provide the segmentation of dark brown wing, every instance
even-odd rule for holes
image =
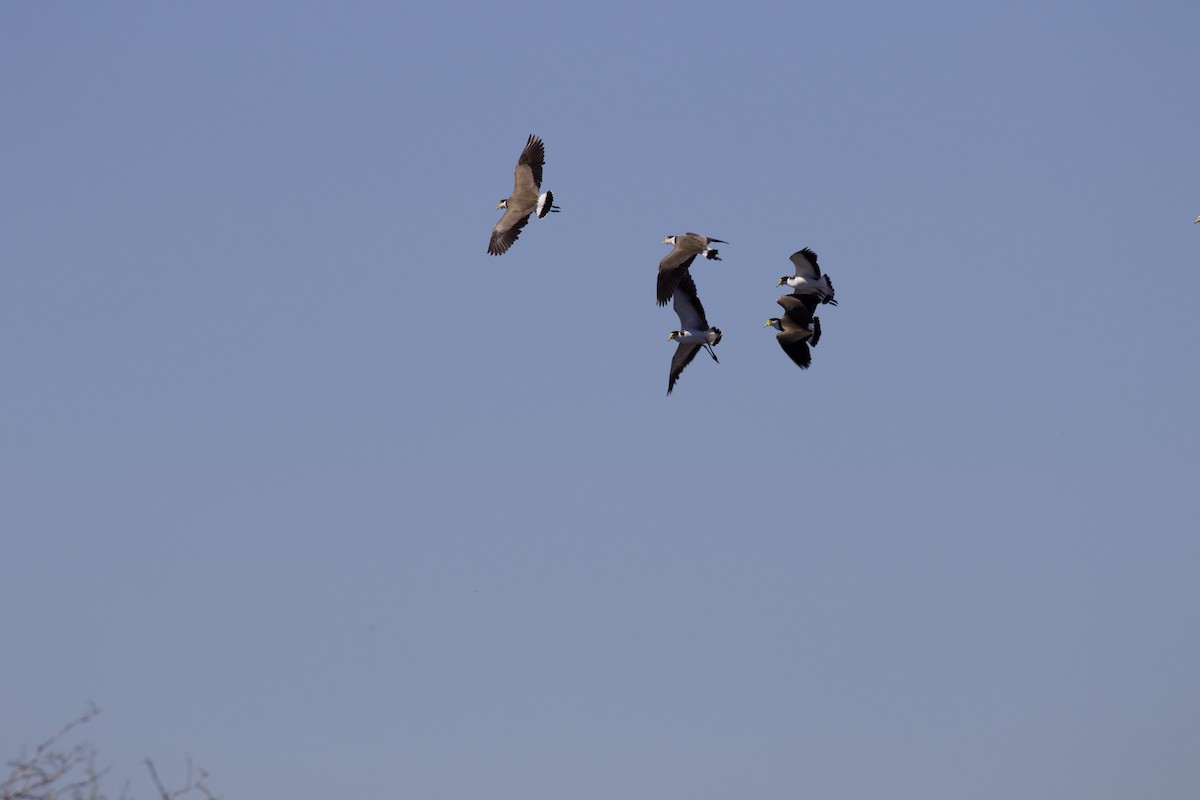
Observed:
[[[692,361],[700,350],[702,345],[694,343],[690,344],[680,342],[672,359],[669,380],[668,390],[667,394],[670,395],[677,380],[682,372]]]
[[[531,212],[527,211],[523,215],[516,209],[509,208],[500,219],[492,231],[488,248],[488,253],[492,255],[499,255],[505,253],[518,238],[520,231],[527,223]]]
[[[800,295],[793,294],[780,296],[776,302],[783,308],[787,315],[800,326],[808,326],[820,301],[816,295]]]
[[[671,298],[683,275],[688,274],[688,270],[696,257],[697,253],[680,246],[678,240],[672,251],[660,261],[657,283],[657,305],[666,305]]]
[[[802,369],[807,369],[811,364],[811,352],[808,342],[809,335],[806,331],[786,330],[784,332],[778,333],[776,337],[781,347],[794,363]]]
[[[529,168],[535,187],[540,189],[542,181],[543,169],[545,158],[543,141],[535,135],[531,134],[524,149],[521,154],[517,164],[518,168],[525,166]],[[518,176],[518,185],[520,180]]]

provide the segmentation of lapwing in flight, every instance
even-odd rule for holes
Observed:
[[[795,268],[795,276],[782,276],[776,286],[788,285],[792,289],[795,296],[814,295],[822,303],[837,305],[834,295],[834,290],[828,275],[822,275],[817,262],[817,254],[807,247],[789,256]]]
[[[553,202],[553,192],[540,193],[543,166],[545,160],[543,140],[531,134],[514,170],[514,188],[510,197],[499,202],[497,208],[507,209],[493,229],[487,252],[492,255],[500,255],[506,252],[517,239],[521,230],[526,224],[531,214],[536,213],[539,218],[543,218],[549,213],[561,210]]]
[[[667,236],[662,243],[674,245],[672,251],[660,261],[657,283],[657,302],[659,306],[666,305],[672,296],[683,275],[687,274],[688,269],[697,255],[703,254],[709,260],[721,260],[716,249],[708,248],[710,243],[728,243],[723,240],[716,239],[690,232],[680,236]]]
[[[763,327],[772,327],[779,331],[776,335],[777,340],[784,351],[801,369],[807,369],[811,363],[810,345],[815,347],[820,339],[821,330],[819,317],[812,316],[818,302],[817,295],[781,295],[776,302],[785,310],[782,317],[769,319]]]
[[[670,395],[677,380],[682,372],[691,362],[702,348],[706,349],[715,362],[719,362],[712,348],[721,341],[722,333],[719,329],[709,326],[693,280],[690,274],[684,270],[673,293],[673,307],[680,320],[680,329],[669,333],[669,339],[679,343],[671,361],[667,394]]]

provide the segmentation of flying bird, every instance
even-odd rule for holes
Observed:
[[[660,261],[657,283],[657,302],[659,306],[666,305],[672,297],[676,287],[680,283],[681,277],[688,274],[688,269],[697,255],[703,254],[709,260],[721,260],[716,249],[708,248],[710,243],[728,243],[723,240],[716,239],[690,232],[681,236],[675,235],[666,237],[662,243],[674,245],[672,251]]]
[[[543,166],[545,161],[543,141],[531,133],[514,169],[514,188],[510,197],[499,202],[497,209],[507,209],[492,231],[487,252],[492,255],[500,255],[506,252],[517,239],[522,228],[526,225],[531,214],[536,213],[539,218],[543,218],[549,213],[561,210],[553,202],[553,192],[540,193]]]
[[[722,333],[719,329],[709,326],[692,277],[685,271],[679,280],[672,297],[673,307],[680,320],[680,330],[671,331],[668,338],[679,343],[671,361],[667,394],[670,395],[677,380],[682,372],[691,362],[702,348],[706,349],[714,361],[719,363],[712,348],[721,341]]]
[[[783,351],[802,369],[807,369],[811,363],[810,345],[815,347],[820,339],[821,330],[819,317],[812,316],[819,301],[815,295],[797,296],[793,294],[780,296],[776,301],[784,310],[783,316],[769,319],[763,327],[772,327],[780,332],[775,335]]]
[[[795,296],[812,295],[818,298],[820,302],[837,305],[832,284],[828,275],[822,275],[817,262],[817,254],[808,248],[804,248],[789,256],[795,268],[795,276],[782,276],[776,286],[788,285],[792,289]]]

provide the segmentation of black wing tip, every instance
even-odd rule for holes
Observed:
[[[665,280],[661,275],[656,288],[656,293],[657,305],[662,306],[666,306],[672,299],[679,281]]]
[[[502,255],[508,251],[516,240],[517,236],[509,236],[503,235],[495,237],[489,242],[488,251],[489,255]]]
[[[544,142],[538,137],[531,134],[518,160],[517,167],[526,166],[530,169],[535,186],[540,188],[543,177],[542,173],[545,161]]]
[[[811,365],[811,352],[806,342],[802,342],[794,347],[790,348],[781,341],[781,346],[792,361],[801,369],[807,370]]]
[[[508,240],[501,234],[493,234],[489,242],[487,251],[489,255],[498,256],[504,254],[512,244],[512,240]]]
[[[504,216],[493,230],[489,246],[489,253],[496,255],[506,252],[519,237],[521,231],[528,222],[530,215],[518,219],[509,227],[501,229],[500,225],[504,222]],[[492,253],[493,248],[498,252]]]
[[[538,156],[537,163],[541,164],[544,163],[544,141],[539,137],[531,133],[522,153],[522,159],[521,163],[532,163],[526,159],[526,156],[536,152]]]
[[[660,273],[656,289],[657,304],[660,306],[665,306],[672,300],[674,293],[680,284],[680,277],[671,273]]]

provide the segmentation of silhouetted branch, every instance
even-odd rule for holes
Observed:
[[[108,770],[97,771],[94,762],[95,750],[90,744],[82,743],[65,750],[59,746],[59,741],[75,728],[90,721],[99,713],[99,709],[90,703],[88,710],[39,744],[31,755],[8,762],[11,772],[0,784],[0,800],[56,800],[67,797],[77,800],[105,800],[99,789],[99,781]]]
[[[198,776],[193,777],[193,763],[189,755],[187,760],[186,783],[181,789],[168,790],[163,784],[151,759],[146,759],[145,763],[150,773],[161,800],[174,800],[194,792],[198,793],[207,800],[221,800],[217,796],[213,795],[207,785],[208,775],[206,771],[202,769],[198,770]]]
[[[90,704],[88,710],[38,745],[31,754],[9,762],[10,774],[0,782],[0,800],[108,800],[101,790],[101,780],[110,770],[97,770],[95,766],[95,750],[90,743],[81,743],[69,748],[62,745],[61,740],[75,728],[92,720],[100,710]],[[194,769],[190,755],[187,759],[186,782],[180,789],[169,789],[164,785],[151,759],[145,761],[160,800],[176,800],[194,795],[207,800],[220,800],[207,786],[209,775],[202,769]],[[127,783],[118,800],[132,800]]]

